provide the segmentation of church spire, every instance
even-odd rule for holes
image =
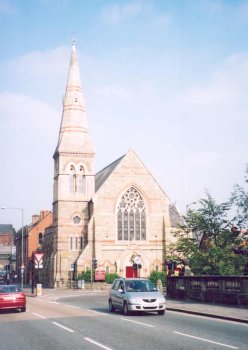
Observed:
[[[63,112],[58,143],[55,153],[83,153],[92,154],[94,153],[92,145],[89,138],[85,105],[85,102],[81,84],[81,83],[75,41],[73,39],[69,70],[65,96],[63,104]]]

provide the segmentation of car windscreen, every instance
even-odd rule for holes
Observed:
[[[0,294],[9,293],[11,293],[20,292],[21,290],[19,286],[0,286]]]
[[[132,281],[127,281],[126,284],[126,290],[129,292],[153,292],[157,291],[157,289],[156,287],[151,281],[147,280],[134,280]]]

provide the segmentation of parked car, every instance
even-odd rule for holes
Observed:
[[[0,285],[0,310],[7,309],[15,309],[24,312],[26,311],[26,298],[25,294],[20,288],[18,285]]]
[[[0,271],[0,281],[4,281],[5,275],[5,271],[1,270]]]
[[[118,278],[114,280],[114,281],[109,292],[109,296],[108,300],[109,306],[109,311],[114,313],[115,309],[121,309],[126,316],[132,311],[139,312],[156,312],[160,315],[164,315],[166,308],[166,302],[165,298],[162,293],[160,293],[154,284],[150,280],[143,278]]]

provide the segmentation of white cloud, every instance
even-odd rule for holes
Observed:
[[[9,207],[22,206],[25,210],[25,223],[31,222],[32,215],[43,209],[51,209],[52,197],[52,188],[53,166],[52,156],[55,149],[58,136],[59,124],[58,112],[42,101],[26,96],[6,92],[0,94],[0,98],[1,112],[0,117],[1,121],[0,144],[1,151],[0,158],[1,167],[0,180],[1,205]],[[15,227],[19,227],[18,216],[17,219],[12,221]],[[4,220],[1,212],[1,223]],[[5,215],[12,215],[6,211]]]
[[[141,3],[126,3],[122,5],[118,4],[106,6],[103,10],[102,15],[103,19],[108,22],[112,24],[119,24],[127,20],[131,17],[133,17],[137,15],[142,11],[142,7]]]
[[[59,47],[48,52],[37,51],[33,51],[12,60],[6,61],[1,63],[1,70],[3,73],[5,86],[2,88],[6,89],[6,87],[11,86],[12,91],[18,94],[28,94],[38,98],[44,99],[50,103],[54,100],[54,96],[60,92],[61,96],[64,91],[67,75],[69,52],[68,48],[63,47]]]
[[[248,107],[247,99],[248,89],[248,54],[236,54],[238,55],[233,55],[226,59],[220,69],[212,74],[207,81],[202,82],[200,81],[188,87],[181,96],[179,96],[178,101],[179,105],[189,113],[190,112],[201,111],[201,115],[206,115],[210,110],[216,112],[210,114],[208,118],[215,117],[217,114],[225,119],[233,116],[233,112],[235,111],[235,118],[242,119],[244,118],[243,109]],[[217,113],[221,111],[223,113]]]

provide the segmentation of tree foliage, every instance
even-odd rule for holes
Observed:
[[[232,248],[237,242],[237,237],[234,236],[231,230],[232,224],[234,219],[230,219],[230,212],[234,203],[233,200],[218,204],[211,195],[207,191],[206,198],[201,199],[197,205],[196,209],[189,208],[184,217],[184,223],[175,234],[178,239],[176,244],[170,246],[171,252],[179,252],[184,256],[188,257],[191,270],[194,274],[221,275],[238,275],[243,273],[245,262],[245,257],[233,253]]]
[[[235,219],[237,226],[243,228],[247,229],[248,227],[248,188],[242,187],[240,185],[236,184],[234,187],[231,198],[232,203],[236,206],[237,210],[236,211],[236,215]],[[247,167],[245,179],[246,186],[248,186],[248,167]]]

